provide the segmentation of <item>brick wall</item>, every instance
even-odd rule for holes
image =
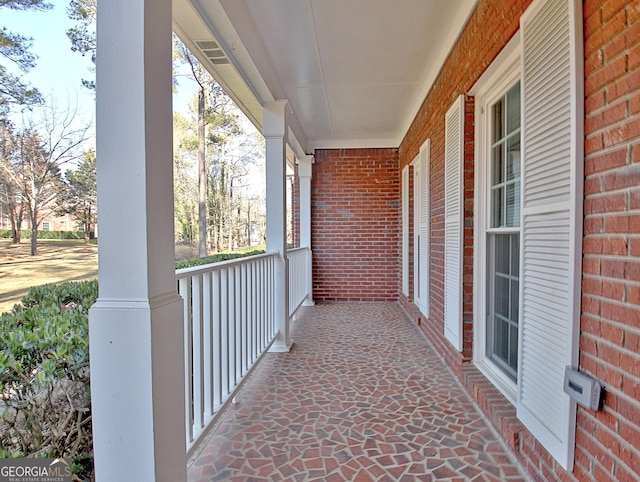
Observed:
[[[464,192],[463,297],[463,352],[459,354],[443,337],[444,301],[444,121],[446,112],[459,95],[466,94],[508,41],[519,30],[519,18],[531,1],[494,0],[480,2],[468,22],[400,146],[400,169],[412,161],[427,137],[431,139],[431,251],[430,318],[425,320],[408,300],[401,298],[401,303],[414,319],[420,318],[420,325],[431,342],[437,346],[451,368],[459,375],[461,364],[471,358],[473,351],[473,237],[474,159],[474,99],[467,96],[465,104]]]
[[[507,0],[480,0],[430,93],[425,100],[399,149],[400,170],[414,158],[425,139],[431,138],[432,245],[431,316],[425,320],[408,298],[400,297],[401,304],[420,326],[535,480],[640,480],[640,292],[640,2],[620,0],[585,0],[583,5],[585,49],[585,211],[582,313],[580,345],[580,369],[592,374],[606,385],[605,409],[595,412],[579,407],[576,437],[576,465],[571,473],[566,473],[515,418],[515,411],[473,366],[463,363],[472,353],[472,311],[473,288],[470,270],[473,264],[473,99],[467,97],[465,131],[464,349],[462,355],[454,351],[443,336],[443,206],[444,116],[456,97],[467,92],[519,27],[519,18],[530,2]]]
[[[342,150],[316,150],[311,184],[312,194],[312,219],[314,299],[319,300],[388,301],[398,299],[398,277],[400,221],[400,179],[398,175],[398,149],[346,149]]]
[[[594,412],[579,407],[575,475],[581,478],[589,476],[599,480],[640,480],[640,2],[615,0],[603,1],[586,0],[584,5],[585,67],[585,176],[583,286],[580,350],[580,368],[594,375],[606,385],[606,397],[603,411]]]
[[[312,185],[315,295],[320,299],[394,299],[400,291],[400,182],[402,168],[410,163],[427,137],[431,139],[431,316],[425,320],[410,299],[399,295],[402,306],[420,326],[534,480],[640,480],[640,2],[636,0],[584,0],[585,98],[585,178],[582,301],[580,344],[580,370],[590,373],[605,384],[606,395],[603,410],[591,411],[579,406],[577,417],[575,464],[570,472],[564,471],[516,418],[515,410],[472,364],[466,363],[472,355],[473,245],[473,98],[467,97],[465,106],[464,275],[464,349],[461,355],[443,337],[444,227],[444,120],[446,112],[459,94],[465,95],[519,27],[519,19],[531,0],[480,0],[398,150],[330,150],[317,152]],[[378,222],[377,228],[369,230],[370,222]],[[385,263],[394,258],[394,269]]]

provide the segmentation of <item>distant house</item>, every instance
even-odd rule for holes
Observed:
[[[70,215],[57,215],[52,210],[44,209],[43,213],[40,217],[40,222],[37,228],[41,231],[83,231],[83,226],[78,224]],[[4,212],[0,212],[0,229],[11,229],[11,222],[9,216]],[[26,217],[22,223],[22,229],[31,229],[30,221]]]

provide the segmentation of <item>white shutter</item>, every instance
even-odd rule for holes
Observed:
[[[407,164],[402,171],[402,183],[401,187],[402,205],[402,291],[405,296],[409,296],[409,167]]]
[[[416,168],[417,200],[417,225],[416,252],[418,257],[416,279],[416,301],[422,313],[427,317],[429,316],[429,288],[430,278],[429,274],[430,264],[429,260],[430,252],[430,188],[429,184],[430,176],[430,141],[428,138],[421,147]]]
[[[463,193],[463,185],[464,95],[460,95],[447,113],[445,121],[445,241],[444,292],[445,296],[444,313],[444,320],[445,336],[457,350],[462,351],[462,287]]]
[[[563,391],[564,366],[577,364],[580,283],[582,174],[582,91],[582,65],[581,2],[574,0],[536,0],[521,18],[522,66],[523,139],[521,293],[520,352],[517,415],[531,432],[565,469],[572,470],[575,433],[575,404]]]

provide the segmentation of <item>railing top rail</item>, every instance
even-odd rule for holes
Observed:
[[[264,258],[274,257],[278,255],[278,251],[274,251],[266,253],[250,256],[237,258],[229,260],[186,268],[176,269],[176,279],[181,279],[186,277],[208,272],[219,269],[221,269],[254,261]]]
[[[309,247],[305,246],[300,247],[295,248],[287,249],[287,253],[298,252],[298,251],[309,250]]]

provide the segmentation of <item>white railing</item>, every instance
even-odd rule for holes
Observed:
[[[297,310],[302,304],[308,295],[307,280],[307,266],[309,249],[305,247],[287,250],[289,278],[289,317],[293,316]]]
[[[265,254],[224,262],[176,270],[179,294],[184,298],[186,407],[187,447],[189,456],[222,408],[241,386],[250,370],[264,353],[268,351],[276,336],[274,325],[274,265],[278,254]]]

